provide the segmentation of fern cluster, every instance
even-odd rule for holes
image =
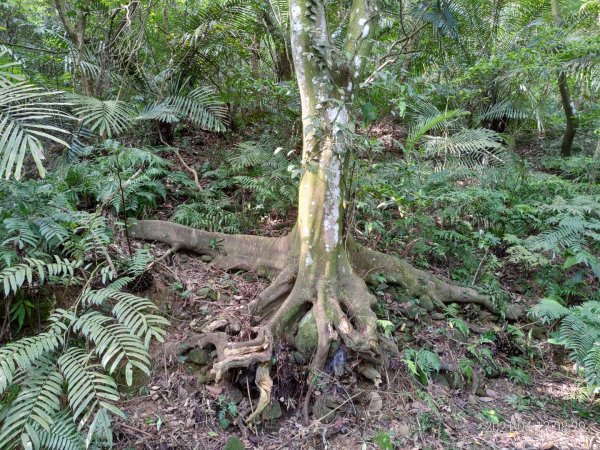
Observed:
[[[570,358],[583,370],[587,383],[596,389],[600,389],[600,301],[587,301],[577,306],[569,308],[563,306],[559,299],[551,298],[544,298],[530,310],[530,316],[544,323],[552,323],[560,321],[558,332],[551,342],[563,346],[570,351]]]

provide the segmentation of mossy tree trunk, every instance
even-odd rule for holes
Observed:
[[[566,120],[566,125],[561,147],[561,155],[567,157],[571,156],[575,134],[579,124],[575,105],[572,100],[568,83],[567,75],[563,70],[559,71],[557,83],[558,84],[562,105]],[[562,26],[563,22],[560,10],[559,0],[551,0],[551,6],[553,19],[556,26]]]
[[[371,0],[354,0],[350,14],[346,45],[339,51],[331,43],[323,0],[291,0],[291,45],[294,65],[301,96],[303,128],[303,171],[299,191],[297,224],[289,235],[278,239],[206,232],[162,221],[139,221],[131,231],[133,237],[170,243],[173,250],[184,249],[215,256],[212,264],[225,270],[240,269],[252,270],[273,279],[272,284],[259,295],[250,308],[256,322],[256,338],[246,342],[231,342],[225,333],[210,333],[201,337],[200,345],[215,345],[218,357],[211,371],[217,381],[231,368],[259,365],[256,381],[262,396],[250,419],[254,419],[268,401],[272,384],[268,370],[275,340],[284,340],[294,333],[299,321],[308,311],[312,311],[317,327],[318,343],[310,364],[310,380],[314,380],[326,362],[332,342],[339,341],[360,363],[353,366],[377,384],[381,381],[379,374],[391,353],[398,354],[398,348],[377,334],[376,316],[372,309],[375,301],[366,284],[382,273],[389,282],[403,287],[409,295],[429,299],[435,304],[454,302],[474,302],[495,311],[493,300],[474,289],[456,286],[420,270],[395,257],[364,248],[355,242],[344,227],[344,195],[348,161],[352,150],[350,109],[376,25],[377,8]],[[307,417],[312,390],[310,383],[304,410]]]

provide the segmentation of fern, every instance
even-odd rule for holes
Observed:
[[[24,448],[40,448],[41,441],[37,431],[38,427],[49,433],[54,422],[53,417],[60,409],[60,398],[62,394],[63,377],[55,369],[55,362],[46,357],[39,359],[39,363],[31,372],[23,384],[22,389],[7,411],[7,416],[0,431],[0,443],[4,446],[14,446],[20,441]]]
[[[561,303],[554,299],[544,298],[537,304],[530,309],[529,313],[532,318],[540,320],[543,323],[548,323],[553,322],[564,317],[570,313],[569,309],[562,305]]]
[[[552,343],[559,344],[570,350],[570,358],[583,369],[586,381],[591,386],[596,388],[600,386],[600,301],[587,301],[578,306],[567,308],[554,299],[542,299],[540,303],[531,308],[529,315],[540,320],[544,323],[560,321],[558,339],[551,340]]]
[[[89,418],[94,416],[100,408],[104,408],[119,416],[124,417],[124,413],[111,403],[119,399],[116,383],[112,378],[94,370],[94,365],[90,363],[90,355],[82,349],[70,348],[57,361],[60,371],[68,384],[68,400],[74,422],[78,422],[80,430],[88,422]]]
[[[62,337],[52,332],[48,332],[29,337],[23,338],[15,342],[10,343],[0,348],[0,394],[3,393],[12,382],[17,371],[28,371],[43,355],[52,353],[62,346],[64,341]]]
[[[181,120],[187,120],[199,127],[207,130],[216,131],[225,131],[226,110],[223,105],[216,97],[213,91],[209,89],[200,87],[193,90],[185,96],[181,91],[178,95],[169,96],[144,108],[137,117],[138,120],[156,120],[161,122],[172,123],[178,122]]]
[[[66,130],[53,124],[53,121],[72,118],[67,114],[61,111],[60,107],[67,106],[64,102],[51,101],[59,92],[49,92],[25,82],[12,83],[4,79],[0,87],[0,177],[20,179],[25,157],[28,153],[32,156],[40,176],[44,177],[46,173],[43,166],[44,154],[43,140],[48,139],[69,148],[69,144],[60,136],[68,134]]]
[[[80,450],[85,447],[83,440],[72,419],[68,410],[64,410],[53,416],[53,423],[48,432],[41,428],[37,432],[40,438],[40,446],[45,449],[50,450]]]
[[[81,261],[72,262],[65,259],[61,260],[58,256],[55,255],[55,262],[51,263],[31,258],[25,258],[22,263],[3,269],[0,273],[0,278],[5,296],[16,292],[22,287],[25,282],[32,285],[35,273],[40,284],[50,277],[73,277],[75,269],[81,266]]]
[[[118,100],[100,100],[93,97],[81,96],[83,95],[69,94],[69,100],[74,106],[74,114],[92,131],[97,132],[100,136],[109,137],[119,135],[131,127],[133,118],[133,110],[126,102]]]

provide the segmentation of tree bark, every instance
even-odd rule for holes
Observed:
[[[565,157],[571,157],[574,138],[578,127],[578,121],[576,108],[571,98],[567,76],[564,71],[559,71],[558,78],[558,84],[562,105],[566,120],[566,125],[561,148],[561,155]],[[563,21],[560,10],[559,0],[551,0],[551,6],[553,19],[556,26],[560,27],[563,25]]]

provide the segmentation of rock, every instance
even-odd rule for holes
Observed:
[[[210,361],[210,355],[207,350],[198,348],[193,348],[188,354],[188,359],[193,362],[199,365],[207,365]]]
[[[239,438],[233,436],[228,439],[228,440],[223,448],[223,450],[245,450],[245,447],[243,443]]]
[[[195,292],[196,296],[202,299],[210,300],[214,301],[218,300],[219,297],[218,292],[208,287],[204,287],[199,289]]]
[[[334,421],[337,414],[335,402],[328,398],[328,396],[322,396],[318,397],[313,406],[313,417],[318,420],[324,423],[330,423]]]
[[[177,355],[183,355],[190,351],[193,347],[193,345],[188,342],[182,342],[177,345],[176,350]]]
[[[380,372],[371,364],[361,364],[358,368],[359,373],[366,378],[370,380],[374,383],[376,387],[380,385],[382,381]]]
[[[410,436],[411,432],[410,431],[410,427],[405,423],[400,423],[397,428],[398,435],[399,435],[406,438]]]
[[[272,420],[277,419],[282,416],[282,411],[280,403],[278,400],[273,400],[270,404],[266,406],[262,413],[262,417],[267,420]]]
[[[234,386],[230,386],[227,391],[227,395],[230,401],[236,404],[240,403],[244,397],[241,391],[241,390]]]
[[[427,310],[419,306],[412,306],[407,310],[407,315],[409,319],[414,320],[418,319],[419,317],[426,316],[427,314]]]
[[[433,301],[427,296],[423,296],[419,298],[419,306],[423,308],[429,312],[433,311],[435,308]]]
[[[367,393],[365,401],[365,410],[370,413],[374,414],[382,410],[383,406],[383,400],[381,396],[377,391],[371,391]]]
[[[241,324],[237,321],[232,321],[227,327],[226,329],[229,334],[232,335],[236,335],[240,333],[241,329]]]
[[[304,315],[299,324],[297,333],[295,337],[295,345],[298,351],[299,351],[306,357],[310,357],[313,353],[317,346],[318,338],[316,322],[311,311],[310,311]]]
[[[214,259],[212,255],[202,255],[201,257],[201,261],[206,262],[206,263],[210,262]]]

